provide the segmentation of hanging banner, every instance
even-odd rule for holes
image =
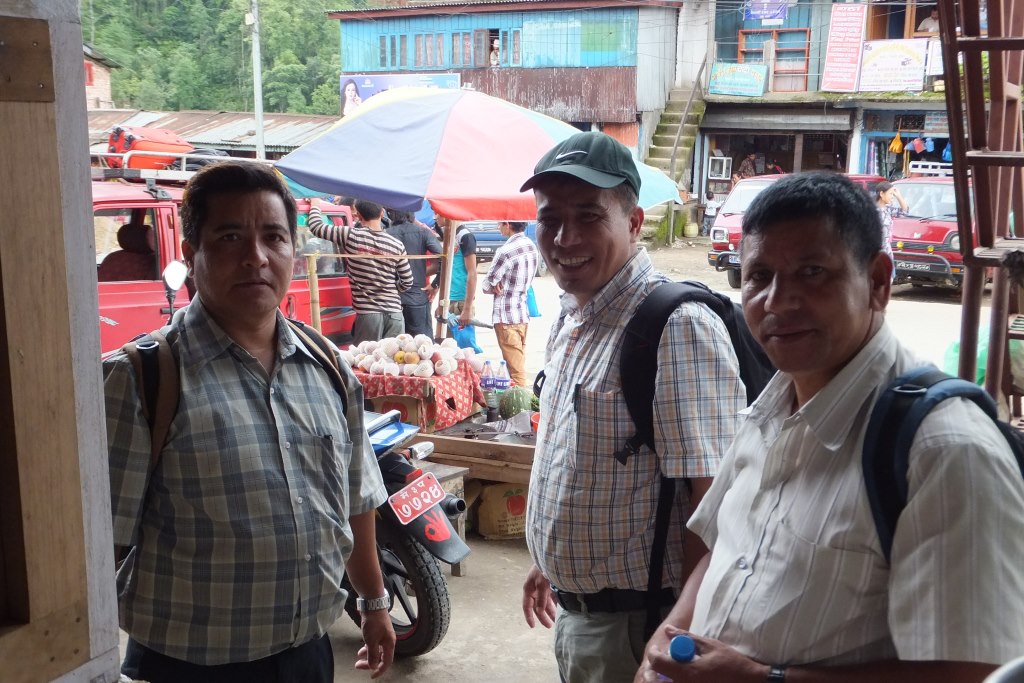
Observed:
[[[856,92],[858,88],[858,79],[864,43],[864,36],[867,5],[861,4],[834,4],[832,8],[825,62],[824,64],[820,90],[834,92]]]
[[[340,80],[342,111],[343,115],[351,113],[364,101],[373,95],[393,88],[408,86],[459,89],[461,84],[461,76],[457,73],[418,73],[414,74],[342,74]]]
[[[767,80],[767,72],[768,66],[764,64],[743,64],[716,62],[712,67],[709,84],[709,93],[714,94],[744,96],[764,96]]]
[[[923,89],[928,40],[920,39],[908,39],[904,40],[892,40],[870,41],[864,43],[859,90],[861,92],[919,91]]]

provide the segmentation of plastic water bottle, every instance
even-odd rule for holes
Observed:
[[[683,663],[691,661],[695,658],[696,654],[695,644],[692,638],[686,635],[679,634],[673,637],[670,642],[669,653],[672,659],[677,662]],[[657,679],[658,681],[671,683],[671,679],[658,673]]]
[[[497,420],[498,397],[496,391],[496,379],[490,361],[485,361],[484,367],[481,373],[480,386],[483,392],[487,409],[487,421],[490,422]]]
[[[502,360],[494,377],[494,388],[496,393],[499,398],[504,392],[510,388],[511,384],[511,379],[508,370],[506,361]]]

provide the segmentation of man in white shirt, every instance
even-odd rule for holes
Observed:
[[[926,32],[937,33],[940,29],[937,6],[931,9],[930,15],[922,20],[918,26],[917,31],[920,32]]]
[[[1021,655],[1024,641],[1024,573],[1018,569],[1024,550],[1024,479],[1004,438],[977,406],[964,398],[943,402],[925,418],[909,452],[908,501],[896,526],[890,562],[883,553],[866,494],[861,457],[866,424],[881,388],[901,373],[924,364],[900,344],[884,321],[890,290],[891,258],[880,250],[881,224],[870,198],[847,179],[835,174],[813,173],[784,178],[758,196],[743,219],[742,299],[746,321],[779,371],[748,412],[712,486],[687,525],[711,548],[690,578],[674,610],[652,638],[636,680],[654,680],[658,672],[676,681],[933,682],[979,683],[1000,664]],[[686,664],[673,663],[666,645],[679,628],[690,628],[699,658]]]

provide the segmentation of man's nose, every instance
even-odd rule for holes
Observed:
[[[570,221],[564,221],[559,228],[555,237],[555,242],[557,246],[562,247],[574,246],[580,243],[582,236],[580,230]]]
[[[245,247],[243,255],[245,266],[251,266],[261,267],[268,263],[267,247],[259,238],[248,238],[244,240]]]
[[[793,281],[782,276],[775,274],[765,292],[765,311],[773,313],[778,313],[793,310],[800,306],[800,296],[799,289]]]

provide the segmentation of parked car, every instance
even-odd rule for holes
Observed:
[[[739,180],[734,187],[719,210],[710,232],[711,248],[708,253],[708,263],[719,271],[726,271],[729,285],[737,290],[741,283],[741,269],[740,244],[743,215],[758,194],[775,182],[787,176],[782,174],[760,176]],[[848,178],[869,192],[873,185],[884,180],[881,176],[872,175],[850,174]]]
[[[895,284],[905,284],[960,289],[963,281],[964,265],[957,225],[957,215],[953,179],[949,177],[924,177],[899,180],[894,183],[908,205],[907,215],[894,218],[891,238],[895,264]]]
[[[507,238],[502,235],[499,228],[499,221],[487,220],[483,221],[464,222],[460,228],[467,228],[473,233],[477,241],[477,264],[491,262],[498,248],[505,243]],[[527,223],[526,234],[536,245],[536,223],[532,221]],[[536,275],[540,276],[546,273],[546,266],[542,258],[538,258],[538,269]]]
[[[103,353],[112,352],[138,335],[158,328],[165,324],[170,313],[161,274],[169,262],[182,259],[179,209],[183,192],[180,186],[159,184],[150,189],[141,183],[93,181],[92,187],[99,302],[101,343]],[[339,344],[349,341],[355,316],[348,279],[342,259],[322,257],[316,263],[319,278],[320,312],[323,332]],[[310,294],[307,277],[307,253],[332,254],[338,248],[332,243],[316,238],[304,227],[310,206],[308,200],[298,199],[299,224],[292,284],[280,308],[287,316],[309,323],[311,319]],[[119,244],[118,233],[128,224],[147,226],[152,230],[152,249],[143,244]],[[327,216],[337,225],[353,223],[349,207],[330,207]],[[190,294],[183,289],[174,301],[176,309],[188,303]]]

